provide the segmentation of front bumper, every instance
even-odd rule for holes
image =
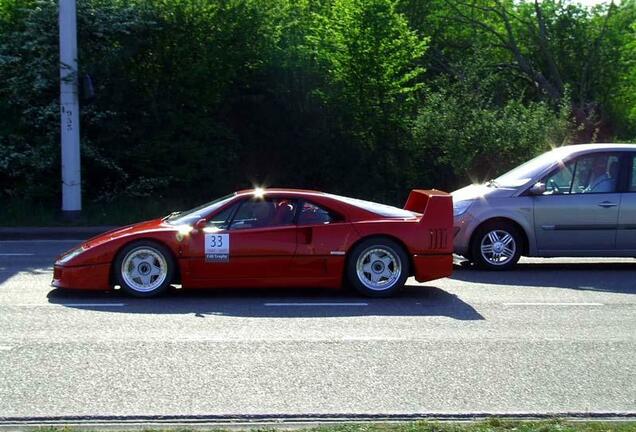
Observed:
[[[452,254],[437,255],[414,255],[413,258],[415,278],[417,281],[422,282],[438,279],[450,276],[453,270],[453,259]]]
[[[467,212],[458,217],[454,217],[453,231],[454,237],[454,252],[459,255],[466,256],[466,254],[470,252],[470,238],[474,229],[475,221],[473,217],[470,213]]]
[[[103,264],[80,266],[72,266],[54,265],[53,281],[51,283],[52,287],[71,289],[94,290],[107,290],[111,288],[110,279],[110,263]]]

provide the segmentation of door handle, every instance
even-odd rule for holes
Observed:
[[[600,203],[597,205],[604,208],[608,208],[615,207],[619,204],[616,203],[613,203],[609,201],[604,201]]]

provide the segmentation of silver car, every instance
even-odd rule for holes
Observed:
[[[453,192],[454,210],[454,244],[456,253],[465,257],[481,267],[496,270],[509,269],[523,256],[554,257],[560,256],[577,257],[636,257],[636,144],[587,144],[560,147],[537,157],[485,184],[471,185]]]

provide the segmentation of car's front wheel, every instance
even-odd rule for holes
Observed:
[[[394,294],[403,287],[409,274],[409,259],[403,248],[394,241],[384,238],[371,238],[363,241],[354,247],[349,256],[347,267],[347,278],[352,287],[362,294],[371,297],[386,297]]]
[[[521,255],[522,245],[522,237],[516,227],[510,223],[506,222],[491,222],[477,229],[473,237],[471,252],[471,257],[474,263],[479,267],[491,270],[507,270],[514,266],[518,261]]]
[[[121,250],[116,259],[114,269],[117,280],[123,291],[130,295],[138,297],[153,297],[165,292],[171,283],[174,272],[175,264],[170,251],[165,247],[157,243],[149,241],[138,241],[128,245]]]

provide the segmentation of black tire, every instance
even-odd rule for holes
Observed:
[[[145,298],[158,296],[164,293],[168,288],[172,282],[175,270],[175,263],[172,255],[168,248],[156,242],[144,240],[140,240],[126,245],[117,255],[114,265],[114,273],[115,279],[121,287],[122,291],[131,296]],[[132,258],[136,253],[147,257],[147,261],[140,262],[138,266],[141,270],[138,270],[139,278],[134,278],[140,281],[138,283],[131,276],[125,277],[122,268],[126,260],[130,259],[129,268],[133,263]],[[160,269],[160,275],[153,278],[156,275],[148,274],[141,275],[142,271],[154,272],[156,267]],[[148,277],[149,283],[148,289],[142,288],[143,282],[142,277]],[[165,264],[165,278],[162,268]],[[145,255],[143,255],[144,251],[152,252]]]
[[[359,293],[369,297],[389,297],[402,289],[410,273],[409,257],[401,245],[390,239],[379,237],[372,237],[364,240],[355,246],[348,255],[346,271],[347,282]],[[371,263],[373,249],[378,249],[374,257],[380,258]],[[364,272],[364,265],[369,265],[369,272]],[[362,274],[363,279],[359,276],[358,267],[359,263]],[[372,281],[372,276],[385,280]],[[386,269],[391,276],[382,275]],[[396,264],[399,268],[399,275],[396,269]],[[370,267],[375,266],[375,271]],[[371,286],[377,284],[376,288]]]
[[[471,247],[471,259],[477,267],[488,270],[500,271],[511,269],[519,260],[524,246],[523,237],[516,226],[510,222],[502,221],[491,221],[479,227],[472,236]],[[493,253],[488,254],[487,250],[488,246],[492,246]],[[492,232],[499,241],[493,241]],[[486,251],[482,251],[482,246],[486,247]],[[486,256],[490,255],[490,259]]]

